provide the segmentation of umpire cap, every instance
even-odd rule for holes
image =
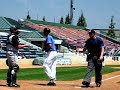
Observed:
[[[89,34],[95,34],[95,32],[92,28],[92,30],[89,30]]]

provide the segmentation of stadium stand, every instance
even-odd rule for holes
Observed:
[[[20,38],[26,39],[27,37],[27,39],[32,38],[43,38],[43,37],[39,32],[35,31],[30,31],[32,32],[27,33],[29,32],[22,32],[19,34]]]
[[[43,28],[47,27],[51,29],[52,30],[52,34],[53,34],[58,37],[60,38],[58,39],[64,39],[62,40],[69,41],[65,43],[69,43],[70,39],[71,40],[74,42],[76,42],[74,43],[73,43],[76,48],[76,43],[78,43],[79,43],[79,41],[77,42],[77,41],[81,36],[80,37],[81,33],[80,30],[81,32],[81,30],[78,29],[74,30],[76,29],[72,30],[72,27],[70,32],[68,28],[67,28],[55,26],[45,25],[40,24],[36,24],[29,22],[27,22],[23,23],[29,26],[29,27],[34,28],[41,32],[42,32]],[[82,32],[84,33],[84,30],[82,30]],[[86,36],[87,38],[87,33]],[[84,37],[83,35],[82,37]]]
[[[77,26],[72,25],[62,24],[50,22],[38,21],[39,20],[26,19],[26,21],[32,22],[38,24],[47,25],[60,27],[72,28],[81,29],[85,29],[85,27]]]
[[[43,28],[47,27],[51,29],[52,30],[52,34],[56,35],[58,37],[64,41],[63,44],[64,45],[68,47],[70,46],[71,48],[72,46],[76,48],[73,49],[79,48],[83,48],[84,44],[84,43],[88,37],[88,32],[79,27],[80,28],[76,27],[77,28],[73,27],[72,27],[68,25],[64,26],[65,25],[58,24],[47,22],[40,21],[34,20],[25,20],[24,24],[39,31],[42,31],[43,29]],[[106,51],[110,52],[114,47],[115,51],[120,47],[120,46],[119,42],[109,38],[107,38],[101,34],[99,33],[98,35],[102,37],[100,38],[102,38],[104,42],[106,47]],[[70,27],[67,27],[68,26]]]
[[[52,32],[51,34],[54,38],[63,40],[62,45],[68,48],[75,49],[79,48],[83,48],[84,44],[84,43],[88,37],[88,33],[85,29],[84,31],[85,28],[71,25],[67,25],[55,23],[39,21],[35,20],[25,20],[21,23],[20,21],[20,23],[10,18],[4,17],[0,17],[0,32],[8,32],[9,29],[11,25],[15,25],[20,27],[21,32],[22,31],[19,36],[23,40],[31,42],[32,39],[38,40],[39,39],[43,39],[43,33],[42,33],[44,28],[49,28],[53,31]],[[20,50],[19,54],[22,55],[23,53],[26,57],[27,58],[32,58],[43,55],[43,52],[37,47],[32,44],[31,47],[28,47]],[[115,41],[108,38],[99,33],[98,35],[102,37],[105,43],[107,52],[109,52],[109,54],[115,52],[120,46],[120,44]],[[3,47],[2,45],[2,50],[0,51],[1,55],[0,57],[6,57],[5,54],[6,53],[5,48],[6,36],[4,35],[5,36],[1,36],[0,40],[1,40]],[[22,42],[23,44],[23,41]]]

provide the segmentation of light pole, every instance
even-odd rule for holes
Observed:
[[[73,6],[73,0],[71,0],[70,5],[70,21],[72,25],[73,23],[73,10],[75,10],[75,8]]]

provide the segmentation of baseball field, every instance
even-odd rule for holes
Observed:
[[[120,65],[108,65],[102,68],[104,69],[102,70],[103,76],[103,83],[101,87],[96,87],[95,83],[94,82],[94,72],[93,70],[93,75],[90,87],[87,88],[83,87],[81,83],[84,77],[84,75],[86,71],[86,66],[77,65],[73,66],[72,67],[68,65],[69,66],[58,66],[57,69],[57,86],[49,86],[45,85],[47,84],[49,79],[48,78],[44,72],[42,66],[33,66],[28,64],[30,64],[29,62],[22,66],[21,64],[20,67],[21,67],[18,73],[18,82],[21,86],[18,88],[12,87],[8,87],[4,84],[6,84],[6,76],[7,68],[4,64],[4,62],[3,62],[0,67],[3,69],[0,69],[0,90],[120,90]],[[26,68],[25,66],[26,64]]]
[[[0,67],[0,90],[120,90],[120,65],[107,65],[102,69],[103,77],[103,83],[101,87],[96,87],[95,83],[94,82],[94,70],[93,72],[92,79],[90,87],[87,88],[83,87],[81,83],[84,77],[85,72],[87,67],[79,64],[77,65],[64,65],[66,66],[61,65],[57,66],[57,82],[56,80],[57,86],[47,86],[48,80],[49,80],[46,74],[45,74],[42,66],[36,65],[34,66],[32,65],[30,60],[23,60],[19,62],[20,66],[20,69],[18,73],[18,81],[17,81],[20,85],[20,87],[19,88],[11,87],[7,87],[6,84],[6,76],[7,68],[8,68],[5,64],[5,60],[1,60]]]

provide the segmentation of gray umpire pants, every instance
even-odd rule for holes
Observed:
[[[91,82],[91,78],[93,69],[95,68],[95,82],[97,83],[101,83],[102,77],[101,68],[102,70],[102,61],[100,61],[95,57],[96,58],[93,57],[91,58],[87,58],[88,63],[87,70],[86,75],[85,73],[84,81],[88,82],[89,84]]]

